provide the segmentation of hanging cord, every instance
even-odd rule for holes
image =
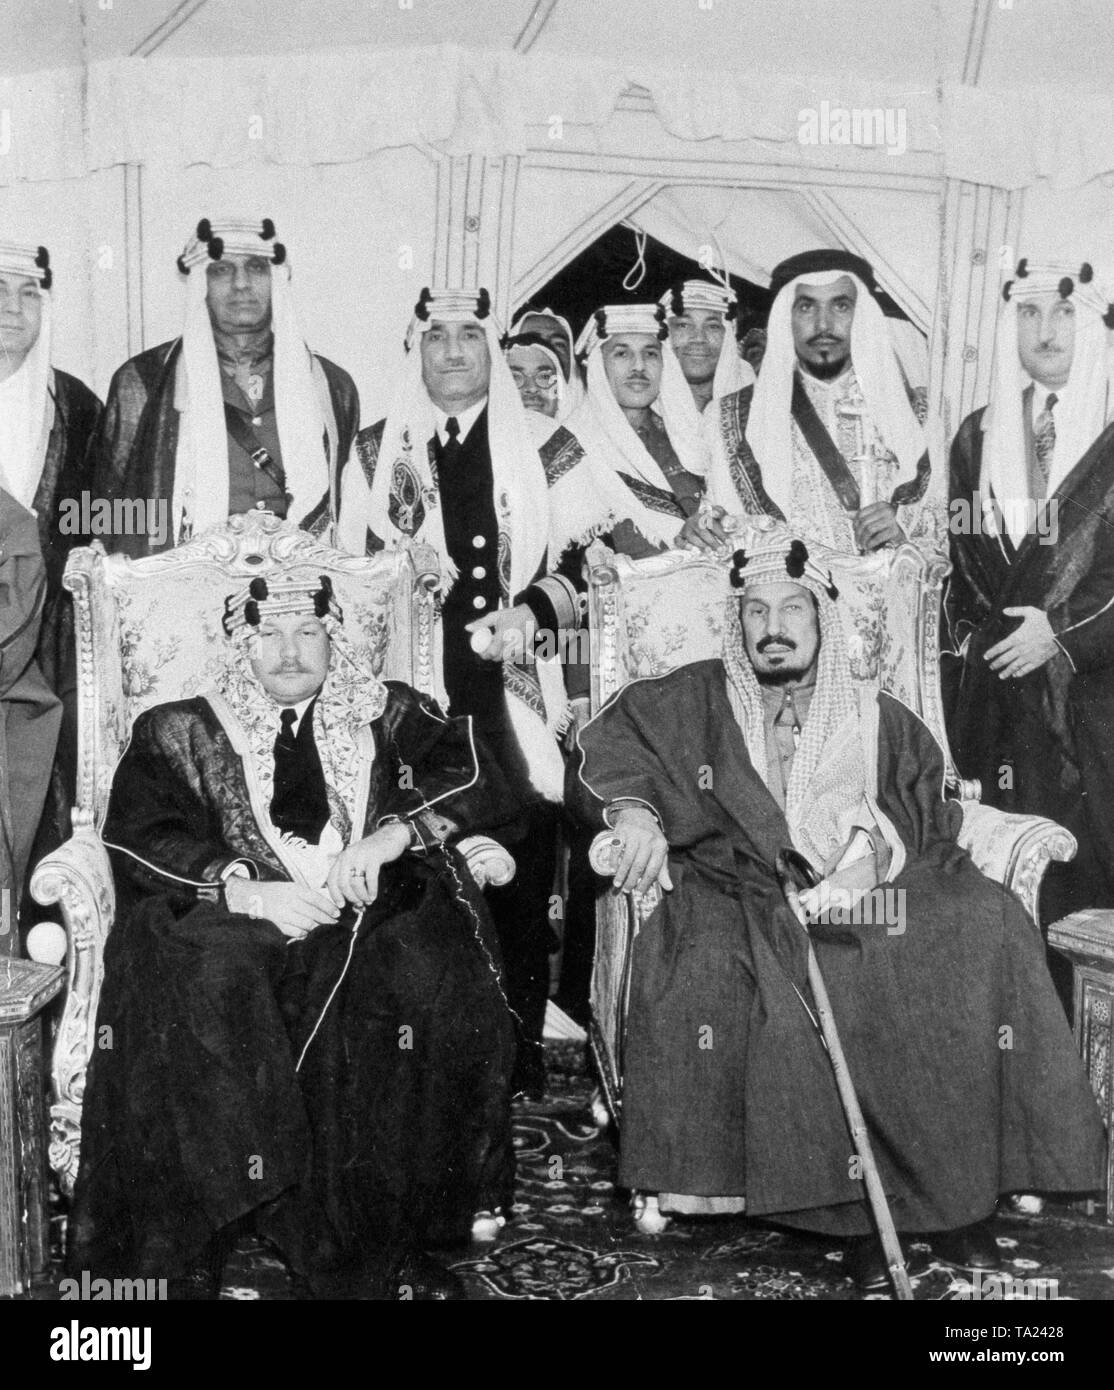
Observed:
[[[622,288],[629,293],[633,293],[642,283],[645,278],[647,270],[645,255],[648,237],[646,233],[629,222],[624,221],[623,225],[634,231],[636,247],[636,260],[622,281]]]
[[[521,1027],[525,1028],[524,1021],[510,1003],[503,988],[498,969],[481,934],[481,922],[472,904],[467,897],[451,856],[442,845],[441,851],[445,865],[453,879],[454,887],[454,897],[466,910],[473,923],[473,935],[493,977],[500,995],[509,1013]]]
[[[347,956],[341,972],[331,991],[303,1048],[294,1071],[299,1072],[309,1047],[316,1036],[333,1001],[348,971],[352,958],[357,934],[366,910],[362,907],[357,913],[351,930]]]
[[[734,291],[727,268],[727,260],[715,230],[709,232],[708,238],[714,247],[722,270],[713,265],[702,266],[706,273],[729,293],[734,295]]]
[[[467,897],[451,857],[442,846],[439,851],[454,883],[454,896],[467,912],[473,923],[473,934],[508,1012],[520,1026],[525,1026],[519,1014],[510,1004],[499,977],[498,968],[481,934],[481,923],[473,906]],[[351,930],[347,955],[343,968],[326,1001],[311,1032],[304,1045],[295,1068],[299,1072],[309,1048],[317,1034],[332,1003],[346,976],[353,956],[357,933],[362,923],[366,908],[361,908],[357,914]]]

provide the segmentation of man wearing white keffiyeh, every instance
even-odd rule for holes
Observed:
[[[1078,908],[1114,905],[1114,833],[1109,812],[1113,781],[1105,751],[1114,719],[1114,589],[1111,578],[1114,507],[1114,441],[1110,344],[1114,308],[1090,265],[1035,264],[1024,259],[1002,290],[990,403],[964,420],[951,447],[950,520],[952,569],[946,600],[947,629],[943,668],[952,748],[962,775],[981,780],[984,799],[1008,811],[1048,816],[1072,830],[1080,847],[1072,862],[1052,865],[1041,887],[1041,919],[1049,923]]]
[[[579,407],[584,397],[584,385],[576,359],[575,340],[569,321],[547,306],[539,309],[527,308],[511,323],[510,334],[511,338],[525,334],[534,334],[543,339],[560,363],[565,385],[557,420],[561,423]]]
[[[442,575],[441,639],[443,676],[451,714],[469,714],[524,805],[518,825],[508,836],[519,868],[513,883],[490,894],[507,964],[510,999],[523,1025],[520,1078],[524,1088],[536,1093],[543,1083],[541,1035],[548,992],[549,902],[554,870],[556,810],[563,792],[564,766],[558,742],[567,715],[562,671],[557,660],[533,660],[533,638],[539,629],[552,632],[578,626],[579,604],[573,584],[547,572],[548,506],[545,477],[523,405],[500,347],[500,336],[486,289],[423,288],[407,334],[405,359],[386,419],[359,433],[356,466],[345,475],[339,532],[341,544],[357,554],[423,542],[437,551]]]
[[[578,342],[578,354],[587,362],[587,396],[585,402],[543,446],[542,456],[550,491],[550,548],[555,557],[605,534],[616,549],[637,559],[671,545],[703,495],[706,451],[691,392],[669,343],[665,309],[660,304],[607,305],[594,312]]]
[[[943,482],[933,419],[927,414],[924,383],[908,381],[880,304],[871,267],[860,258],[843,251],[817,250],[789,258],[773,270],[767,347],[756,385],[722,399],[714,422],[708,491],[711,503],[729,513],[768,514],[784,520],[797,532],[835,550],[866,553],[908,538],[937,546]]]
[[[224,522],[229,515],[263,507],[321,536],[335,526],[341,477],[359,421],[358,393],[348,374],[307,347],[299,326],[290,287],[290,264],[270,219],[202,219],[177,264],[186,281],[186,316],[182,337],[138,354],[115,373],[93,451],[94,493],[103,499],[143,499],[148,505],[170,509],[166,535],[106,536],[107,548],[138,556],[172,546],[196,532]]]
[[[1011,893],[983,876],[957,841],[962,815],[944,795],[945,758],[925,724],[894,696],[852,683],[833,582],[822,557],[787,532],[753,529],[738,535],[722,657],[626,684],[580,732],[576,807],[588,826],[611,829],[619,845],[615,888],[646,894],[657,883],[664,891],[642,919],[631,957],[624,1051],[620,1184],[683,1216],[735,1211],[852,1240],[844,1269],[866,1290],[886,1286],[887,1274],[858,1174],[847,1167],[847,1129],[807,983],[804,935],[778,881],[778,859],[795,850],[821,880],[800,897],[897,1228],[929,1235],[936,1256],[971,1267],[991,1268],[999,1255],[986,1225],[1000,1192],[1085,1187],[1102,1171],[1102,1124],[1047,972],[1039,934]],[[995,1039],[1005,1016],[1026,1046],[1002,1051]]]

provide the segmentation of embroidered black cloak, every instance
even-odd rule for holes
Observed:
[[[188,1269],[214,1233],[253,1213],[257,1230],[275,1240],[295,1270],[311,1276],[326,1257],[384,1273],[407,1248],[467,1238],[474,1212],[509,1202],[514,1171],[508,1106],[514,1035],[499,979],[498,950],[482,896],[455,849],[408,855],[383,869],[378,897],[354,936],[352,911],[293,945],[269,922],[228,912],[217,887],[222,869],[240,859],[262,880],[288,877],[253,811],[243,763],[207,700],[199,698],[157,707],[140,716],[116,775],[103,836],[116,850],[117,922],[107,942],[104,979],[84,1107],[81,1163],[70,1226],[69,1267],[139,1277],[172,1277]],[[505,786],[483,752],[477,759],[468,720],[447,720],[405,684],[389,682],[386,710],[371,726],[374,749],[364,835],[385,815],[410,816],[429,800],[465,834],[493,826],[508,815]]]

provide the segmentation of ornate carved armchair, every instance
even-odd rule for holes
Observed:
[[[980,803],[980,784],[959,779],[948,748],[939,683],[939,621],[941,588],[949,567],[943,558],[928,558],[910,544],[859,558],[809,547],[816,559],[831,570],[841,595],[836,606],[845,625],[854,681],[893,693],[924,720],[945,752],[950,789],[965,811],[961,841],[985,875],[1010,887],[1035,920],[1041,879],[1050,860],[1067,861],[1077,852],[1074,836],[1053,822],[1039,817],[1010,815]],[[726,601],[730,593],[729,564],[693,551],[673,551],[635,562],[596,543],[588,551],[592,671],[591,704],[593,713],[626,682],[719,655]],[[623,1036],[633,943],[641,922],[654,909],[656,888],[637,902],[605,892],[598,897],[596,954],[593,974],[591,1043],[611,1115],[618,1117],[621,1105]],[[593,842],[591,858],[598,873],[613,872],[611,836],[605,831]]]
[[[218,679],[230,652],[220,621],[224,598],[247,578],[271,573],[289,563],[306,564],[329,576],[343,611],[346,632],[379,677],[404,680],[426,694],[444,699],[439,687],[435,556],[425,547],[365,559],[343,554],[266,512],[241,515],[172,551],[135,561],[105,554],[99,542],[71,553],[63,579],[76,609],[79,715],[78,781],[71,839],[35,867],[30,888],[39,903],[60,905],[67,939],[68,989],[53,1053],[50,1160],[69,1194],[78,1168],[82,1102],[87,1063],[93,1046],[105,942],[114,922],[115,898],[109,860],[100,836],[113,774],[137,715],[152,705],[195,695]],[[478,883],[504,883],[514,876],[514,862],[503,848],[485,837],[470,837],[459,845]]]

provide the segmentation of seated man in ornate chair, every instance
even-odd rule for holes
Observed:
[[[107,945],[96,1032],[112,1040],[91,1056],[68,1258],[74,1272],[170,1279],[172,1297],[215,1297],[228,1244],[250,1218],[314,1294],[463,1298],[460,1281],[425,1253],[428,1246],[467,1238],[475,1213],[509,1202],[513,1172],[509,1111],[514,1039],[490,917],[456,842],[462,833],[498,824],[514,812],[500,774],[475,743],[469,720],[449,720],[407,683],[377,680],[348,639],[329,578],[302,567],[251,580],[226,599],[222,623],[233,652],[215,688],[141,712],[115,775],[103,833],[115,870],[119,913]]]
[[[735,560],[723,629],[722,655],[624,686],[580,732],[579,802],[584,817],[611,827],[617,844],[616,887],[639,894],[665,888],[633,943],[624,1045],[621,1182],[684,1214],[744,1210],[808,1230],[855,1238],[848,1267],[864,1289],[886,1284],[886,1264],[869,1237],[870,1221],[805,973],[806,940],[783,894],[776,864],[787,850],[803,856],[824,881],[805,898],[814,922],[811,933],[899,1231],[932,1233],[936,1253],[963,1264],[990,1267],[997,1252],[984,1227],[1000,1192],[1096,1189],[1102,1182],[1103,1129],[1044,963],[1040,935],[1015,898],[982,874],[958,841],[963,812],[944,796],[945,758],[927,726],[899,698],[853,681],[834,584],[796,538],[750,535]]]

